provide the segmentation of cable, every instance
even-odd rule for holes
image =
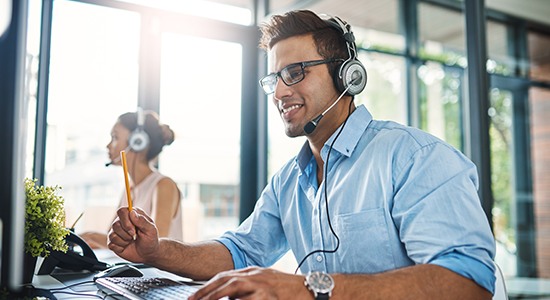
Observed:
[[[123,297],[123,299],[128,299],[122,295],[113,293],[111,294],[105,294],[105,296],[101,299],[103,300],[107,298],[108,297]]]
[[[109,297],[125,297],[121,295],[116,293],[106,294],[105,292],[105,295],[92,294],[80,293],[76,292],[56,291],[51,292],[53,290],[58,290],[56,289],[50,289],[49,292],[50,290],[51,294],[64,294],[80,296],[95,297],[104,300]],[[77,285],[79,284],[75,284],[72,286]]]
[[[81,285],[88,284],[94,284],[94,281],[86,281],[82,282],[70,285],[60,288],[47,289],[51,292],[52,291],[56,291],[65,289],[70,288]]]
[[[73,292],[59,291],[50,292],[53,294],[64,294],[80,296],[94,297],[102,299],[105,299],[106,297],[96,294],[89,294]],[[112,295],[108,295],[106,296],[110,296]]]
[[[340,240],[333,228],[330,219],[327,188],[328,184],[328,179],[327,175],[328,171],[328,166],[330,154],[336,141],[343,130],[351,114],[351,109],[353,101],[353,97],[349,105],[348,111],[348,115],[342,125],[338,133],[332,142],[329,149],[324,167],[324,178],[325,186],[324,184],[325,203],[328,223],[330,229],[332,233],[335,237],[337,241],[337,244],[334,250],[325,250],[321,249],[313,251],[306,255],[299,264],[294,273],[297,274],[298,270],[308,257],[316,253],[335,253],[338,249],[340,244]],[[319,218],[321,218],[321,214],[319,214]]]

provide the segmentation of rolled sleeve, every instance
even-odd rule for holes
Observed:
[[[446,268],[467,278],[471,279],[484,288],[494,294],[495,290],[495,283],[496,279],[495,275],[495,268],[494,264],[488,264],[463,254],[456,252],[451,252],[436,259],[430,262],[430,264],[438,265]]]
[[[246,267],[247,266],[246,262],[246,258],[243,251],[237,247],[237,245],[230,239],[226,237],[222,237],[215,239],[215,240],[223,244],[230,252],[233,260],[235,270],[236,269],[241,269]]]

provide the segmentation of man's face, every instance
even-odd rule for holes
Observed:
[[[286,136],[293,137],[304,135],[303,129],[304,125],[311,121],[327,109],[338,96],[333,84],[332,78],[329,73],[326,64],[323,64],[304,68],[305,77],[302,81],[288,87],[279,77],[273,97],[273,101],[279,112],[285,127]],[[289,38],[276,43],[269,53],[269,62],[270,68],[269,73],[276,73],[285,67],[291,64],[307,61],[320,60],[325,59],[318,54],[313,38],[309,35],[299,36]],[[317,129],[313,134],[318,133]]]

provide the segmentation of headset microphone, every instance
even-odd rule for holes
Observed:
[[[109,167],[109,166],[118,162],[121,160],[121,156],[120,155],[115,158],[115,159],[110,162],[105,164],[105,167]],[[130,146],[129,146],[123,151],[128,152],[130,150]]]
[[[354,78],[347,83],[347,88],[343,91],[336,101],[327,109],[321,114],[311,121],[306,124],[303,128],[304,132],[309,135],[310,134],[316,129],[317,125],[323,116],[339,102],[339,101],[354,84],[357,80],[361,79],[362,76],[360,72],[354,72],[353,74]]]
[[[113,164],[118,162],[119,160],[120,162],[120,158],[118,157],[116,158],[110,162],[105,164],[105,167],[108,167]]]

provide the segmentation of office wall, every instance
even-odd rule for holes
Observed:
[[[530,95],[531,117],[532,164],[533,168],[533,192],[535,219],[537,262],[538,276],[542,278],[550,278],[550,117],[550,91],[538,88],[533,88]],[[548,64],[546,68],[550,75],[550,64]]]

